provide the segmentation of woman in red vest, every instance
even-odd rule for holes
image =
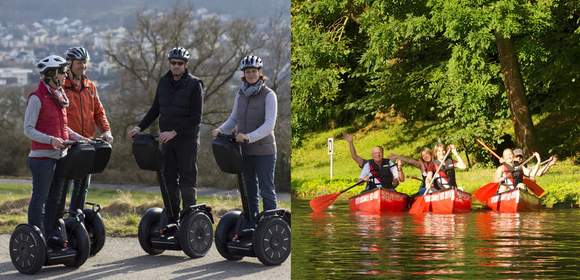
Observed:
[[[65,181],[57,173],[59,160],[68,154],[64,141],[69,139],[78,140],[87,140],[67,127],[66,109],[68,100],[62,88],[66,73],[67,63],[65,59],[59,56],[52,55],[40,60],[37,64],[41,77],[37,90],[29,95],[24,120],[24,134],[32,141],[31,150],[28,156],[28,164],[32,174],[32,194],[28,211],[28,223],[41,229],[50,241],[56,227],[55,213],[49,213],[52,207],[46,207],[51,186]]]

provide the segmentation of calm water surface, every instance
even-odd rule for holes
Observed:
[[[513,214],[502,214],[485,211],[478,211],[466,214],[443,215],[431,214],[413,216],[406,213],[400,214],[367,215],[351,213],[346,202],[338,203],[331,209],[322,214],[312,214],[306,200],[292,200],[292,227],[293,231],[292,279],[364,279],[368,278],[385,279],[406,279],[410,278],[435,279],[580,279],[580,209],[552,210]]]

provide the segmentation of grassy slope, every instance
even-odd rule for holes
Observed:
[[[339,128],[330,131],[310,134],[300,149],[293,149],[292,160],[292,185],[293,191],[299,198],[311,198],[317,195],[329,193],[343,189],[354,183],[358,177],[360,170],[350,156],[347,142],[343,140],[341,134],[351,128]],[[417,157],[416,152],[420,147],[433,142],[433,137],[423,134],[425,124],[416,124],[412,129],[396,123],[385,129],[364,129],[354,134],[355,144],[358,154],[365,158],[370,158],[370,151],[373,146],[381,145],[385,147],[385,156],[394,153],[409,156]],[[548,193],[544,198],[543,202],[547,207],[558,206],[570,207],[571,206],[578,207],[580,200],[580,166],[574,165],[571,160],[557,162],[546,175],[537,179],[538,184],[546,189]],[[458,184],[470,192],[474,191],[480,186],[491,181],[495,169],[477,166],[467,171],[457,171]],[[334,152],[334,180],[329,180],[329,157],[327,153],[326,143],[328,137],[335,137]],[[411,194],[417,191],[419,181],[408,179],[397,188],[401,192]],[[405,165],[404,170],[406,175],[420,176],[418,169]],[[350,195],[361,191],[362,186],[350,190]],[[464,153],[460,151],[461,155],[465,161]],[[346,199],[349,195],[343,195]]]
[[[140,216],[145,210],[151,207],[162,207],[162,200],[159,193],[153,193],[133,191],[130,192],[126,191],[104,190],[91,189],[88,194],[87,201],[97,203],[102,206],[101,214],[103,215],[108,235],[115,236],[135,236],[137,232]],[[14,228],[17,224],[26,222],[27,208],[31,192],[31,186],[19,184],[5,184],[0,186],[0,233],[11,233]],[[221,215],[230,209],[241,208],[241,201],[235,197],[210,196],[208,197],[198,197],[199,203],[204,203],[212,207],[214,217],[217,223]],[[279,202],[281,208],[290,209],[290,203],[285,201]]]

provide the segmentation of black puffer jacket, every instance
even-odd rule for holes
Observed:
[[[174,81],[170,70],[160,80],[157,89],[154,102],[148,112],[138,126],[143,130],[150,126],[159,115],[159,127],[161,132],[175,130],[178,136],[192,136],[198,133],[203,109],[203,94],[204,96],[203,82],[198,78],[186,72],[179,80]]]

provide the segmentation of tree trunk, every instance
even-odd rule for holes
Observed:
[[[525,153],[528,154],[535,151],[534,134],[534,127],[529,110],[522,79],[517,58],[515,55],[512,39],[503,37],[501,34],[496,33],[495,35],[503,79],[508,97],[508,101],[512,115],[517,144],[521,146]]]

